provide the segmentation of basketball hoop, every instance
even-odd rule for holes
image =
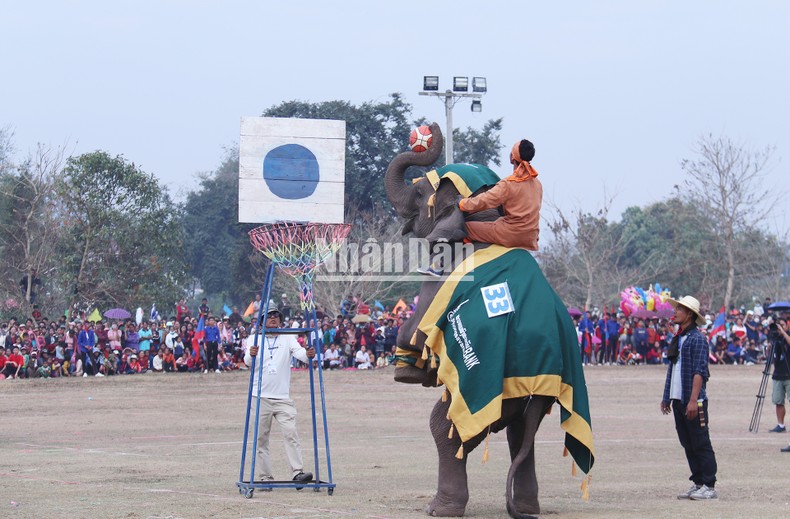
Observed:
[[[312,285],[314,271],[338,250],[351,230],[351,224],[294,223],[280,222],[257,227],[249,232],[252,245],[282,271],[296,279],[300,289],[300,303],[302,310],[309,310],[315,307],[313,298]]]

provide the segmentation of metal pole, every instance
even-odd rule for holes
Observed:
[[[454,102],[453,94],[450,90],[446,90],[445,95],[446,129],[445,136],[445,154],[446,164],[450,164],[454,163],[453,134],[453,128],[452,113]]]
[[[454,163],[453,128],[452,112],[454,104],[461,98],[481,99],[482,95],[478,93],[464,93],[454,92],[448,90],[445,92],[419,92],[419,95],[430,96],[442,98],[445,105],[446,123],[445,136],[445,160],[447,164]]]

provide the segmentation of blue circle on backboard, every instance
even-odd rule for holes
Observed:
[[[308,197],[314,193],[319,182],[319,166],[315,155],[307,148],[298,144],[287,144],[275,148],[268,152],[263,162],[263,178],[271,192],[281,198],[292,200],[300,199]]]

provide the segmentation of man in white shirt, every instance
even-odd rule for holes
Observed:
[[[371,368],[370,358],[365,345],[362,345],[360,349],[356,352],[355,357],[355,364],[358,369],[362,370]]]
[[[324,353],[323,362],[323,369],[338,369],[340,366],[340,356],[336,344],[332,343],[329,348],[328,347]]]
[[[289,394],[291,370],[291,359],[296,358],[306,363],[316,355],[313,347],[306,350],[299,344],[294,335],[284,335],[271,333],[262,338],[258,333],[258,346],[255,346],[255,334],[247,338],[248,348],[244,358],[245,364],[250,367],[259,350],[263,353],[256,362],[262,362],[263,377],[259,379],[260,365],[255,366],[252,392],[253,397],[260,398],[260,422],[257,449],[260,480],[273,480],[269,448],[270,433],[273,419],[279,423],[282,430],[286,453],[292,472],[292,480],[306,483],[312,481],[312,473],[303,471],[303,462],[300,444],[296,426],[296,408]],[[277,309],[268,312],[266,318],[266,329],[281,329],[284,315]]]

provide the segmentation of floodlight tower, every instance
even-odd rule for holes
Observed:
[[[444,92],[439,92],[439,76],[424,76],[423,90],[418,95],[433,96],[442,99],[445,106],[446,119],[445,148],[446,164],[454,163],[453,154],[453,132],[452,111],[455,104],[462,98],[472,98],[471,112],[482,112],[482,107],[481,99],[483,94],[487,92],[487,83],[485,77],[473,77],[472,84],[472,93],[469,93],[469,76],[454,76],[453,81],[453,90],[448,89]]]

